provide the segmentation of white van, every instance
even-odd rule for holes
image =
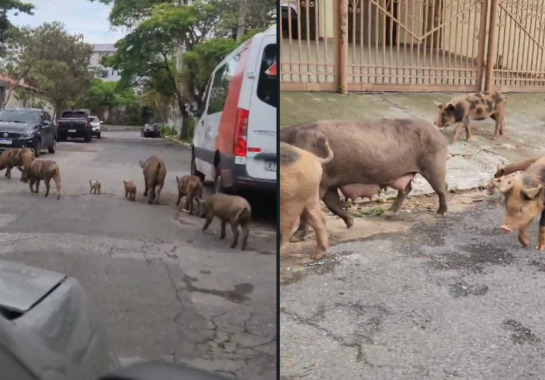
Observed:
[[[278,78],[276,74],[277,50],[276,26],[249,39],[230,54],[216,67],[208,83],[204,99],[203,109],[199,110],[200,118],[195,127],[192,149],[191,173],[209,183],[214,182],[216,192],[237,192],[245,190],[265,190],[276,191],[277,165],[277,132]]]

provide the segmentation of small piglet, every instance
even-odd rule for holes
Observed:
[[[17,167],[23,173],[20,180],[25,183],[29,183],[29,188],[32,193],[38,193],[40,181],[44,180],[46,188],[45,197],[49,195],[51,178],[55,181],[57,195],[56,199],[59,200],[61,196],[61,180],[59,167],[55,161],[47,160],[33,160],[27,168]],[[32,188],[35,183],[35,190]]]
[[[135,201],[136,193],[137,192],[136,185],[131,181],[127,181],[123,180],[125,191],[125,197],[132,201]]]
[[[187,175],[180,178],[176,177],[178,188],[178,199],[176,205],[178,206],[183,196],[186,196],[186,208],[191,216],[193,213],[193,199],[202,199],[203,188],[203,184],[201,180],[198,176],[191,175]]]
[[[238,234],[239,236],[238,226],[241,226],[243,233],[242,247],[243,251],[246,247],[249,234],[249,228],[251,220],[251,207],[247,200],[239,196],[229,195],[220,193],[210,196],[207,200],[198,199],[200,206],[200,216],[207,219],[201,231],[206,231],[215,217],[218,217],[221,221],[221,230],[220,239],[224,239],[226,235],[226,224],[230,223],[234,237],[230,248],[235,248],[238,242]]]

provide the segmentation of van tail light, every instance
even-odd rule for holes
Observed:
[[[234,148],[235,156],[240,157],[246,157],[247,147],[247,131],[249,115],[249,111],[245,109],[239,108],[237,112],[234,140]]]

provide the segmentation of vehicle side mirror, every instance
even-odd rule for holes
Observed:
[[[100,119],[99,123],[102,124],[105,122],[101,120]]]
[[[50,121],[46,120],[44,120],[42,124],[44,126],[48,126],[52,123]]]
[[[144,363],[138,363],[121,369],[112,374],[106,375],[97,380],[179,380],[183,379],[194,380],[228,380],[224,376],[179,364],[160,362],[148,362]]]

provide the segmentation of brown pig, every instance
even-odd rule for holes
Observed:
[[[154,199],[156,204],[159,204],[161,190],[163,188],[167,170],[164,161],[154,155],[144,161],[140,161],[139,164],[143,169],[145,187],[144,196],[148,198],[148,203],[152,204]]]
[[[123,180],[125,191],[125,197],[132,201],[135,201],[136,193],[137,192],[136,185],[131,181],[127,181]]]
[[[192,175],[187,175],[180,178],[176,177],[178,188],[178,199],[176,205],[179,206],[181,199],[185,194],[186,198],[186,208],[191,216],[193,213],[193,203],[194,198],[198,199],[202,199],[203,189],[203,184],[200,177]]]
[[[535,162],[541,158],[540,157],[533,158],[520,162],[511,164],[506,166],[498,165],[497,171],[494,175],[494,178],[498,178],[509,175],[516,172],[525,170]]]
[[[447,142],[439,130],[429,122],[417,119],[369,119],[351,121],[347,120],[325,121],[298,124],[283,128],[280,132],[279,140],[308,151],[322,158],[327,157],[327,151],[324,147],[326,140],[336,155],[331,162],[324,165],[320,189],[323,201],[332,212],[343,219],[348,229],[353,226],[353,216],[341,206],[338,190],[349,185],[377,185],[381,187],[387,186],[398,190],[397,197],[389,211],[394,214],[398,211],[404,200],[411,190],[411,181],[418,172],[426,179],[437,194],[439,199],[438,215],[445,215],[447,211],[446,163],[447,159]],[[306,231],[303,220],[300,231]]]
[[[472,136],[471,128],[469,123],[470,119],[475,120],[484,120],[488,118],[495,120],[495,130],[493,140],[497,139],[501,135],[503,135],[503,123],[504,119],[506,102],[505,98],[500,92],[494,91],[481,92],[468,94],[456,97],[444,105],[438,102],[434,102],[439,109],[439,114],[437,119],[433,124],[442,129],[454,124],[458,123],[453,134],[451,142],[456,142],[463,126],[465,130],[467,142]]]
[[[230,223],[234,237],[230,248],[235,248],[238,242],[239,233],[238,228],[240,224],[243,233],[242,250],[246,248],[248,238],[251,219],[251,207],[247,200],[239,196],[218,193],[211,196],[204,201],[199,198],[198,200],[201,204],[199,208],[201,217],[205,217],[206,221],[201,231],[206,231],[215,217],[218,217],[221,221],[221,230],[220,239],[224,239],[226,235],[226,224]]]
[[[280,224],[279,228],[280,240],[279,248],[281,256],[285,245],[292,235],[297,223],[300,219],[311,226],[315,232],[317,246],[312,258],[317,260],[323,257],[329,250],[326,218],[320,207],[321,192],[320,188],[323,172],[322,166],[328,163],[333,159],[334,155],[323,135],[315,133],[314,137],[322,141],[328,153],[327,158],[320,158],[307,151],[283,142],[280,143]]]
[[[26,168],[17,167],[22,172],[21,181],[25,183],[29,183],[29,188],[32,193],[38,193],[40,181],[44,180],[46,188],[45,197],[49,196],[50,188],[50,182],[52,178],[55,182],[57,195],[56,199],[59,200],[61,196],[61,180],[59,167],[56,162],[49,160],[35,160]],[[35,190],[32,188],[35,183]]]
[[[529,244],[527,230],[534,217],[540,215],[538,244],[536,249],[541,250],[545,250],[545,214],[544,210],[545,192],[545,158],[541,158],[514,178],[510,185],[503,186],[501,190],[505,199],[505,211],[501,228],[504,233],[512,233],[519,230],[518,240],[526,248]]]
[[[6,149],[0,156],[0,170],[6,169],[5,178],[10,179],[11,177],[11,169],[14,167],[28,167],[35,157],[34,152],[30,149],[23,148],[21,149]]]

